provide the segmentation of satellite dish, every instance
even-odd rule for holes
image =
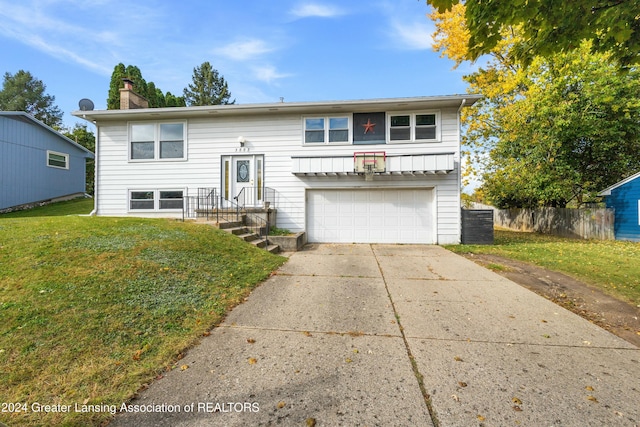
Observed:
[[[94,104],[90,99],[84,98],[79,101],[79,107],[81,111],[92,111],[94,108]]]

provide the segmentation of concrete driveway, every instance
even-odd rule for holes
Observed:
[[[255,425],[378,426],[544,426],[640,426],[640,349],[510,281],[440,247],[409,245],[323,245],[308,245],[304,251],[291,254],[289,262],[251,294],[247,301],[233,310],[224,323],[187,354],[176,368],[139,395],[130,405],[133,412],[117,415],[112,426],[251,426]]]

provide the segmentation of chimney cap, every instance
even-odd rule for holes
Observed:
[[[130,79],[127,77],[123,78],[122,77],[122,81],[124,82],[124,88],[126,89],[133,90],[134,82]]]

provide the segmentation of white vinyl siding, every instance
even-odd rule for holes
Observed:
[[[300,114],[266,114],[250,116],[191,118],[186,123],[185,161],[172,162],[146,161],[134,162],[128,160],[128,126],[126,122],[98,125],[98,154],[97,207],[98,215],[115,216],[178,217],[182,213],[175,211],[129,211],[127,190],[182,189],[195,196],[198,187],[213,187],[223,191],[220,187],[224,168],[220,163],[224,155],[263,155],[264,185],[277,190],[276,200],[272,207],[277,209],[277,226],[294,231],[305,231],[305,196],[307,189],[402,188],[433,188],[435,224],[434,240],[441,244],[458,243],[460,236],[460,209],[458,171],[440,175],[410,175],[377,177],[371,182],[365,182],[363,176],[331,177],[300,177],[293,175],[293,156],[303,151],[305,156],[318,157],[336,156],[353,157],[354,151],[364,151],[361,147],[350,145],[304,144],[304,124]],[[459,157],[457,108],[440,110],[440,143],[391,144],[375,148],[384,150],[389,157],[415,154],[438,155],[448,152],[455,153],[455,164],[458,169]],[[239,135],[246,140],[245,147],[239,147],[238,140]]]

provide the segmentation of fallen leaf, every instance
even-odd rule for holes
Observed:
[[[522,402],[519,398],[515,397],[513,397],[512,400],[513,403],[517,405],[521,405],[522,403]]]
[[[485,417],[481,415],[478,414],[477,417],[478,421],[485,421]]]
[[[467,387],[467,383],[465,382],[458,382],[458,385],[461,387]]]
[[[546,334],[542,335],[544,338],[550,338],[550,335]]]
[[[255,339],[249,338],[246,341],[248,342],[246,343],[253,344],[256,342]]]
[[[541,322],[544,323],[548,323],[546,320],[542,319],[541,318]]]
[[[458,356],[455,356],[454,359],[454,361],[461,362],[464,360]]]
[[[358,349],[354,349],[353,352],[353,353],[357,353],[355,354],[359,353],[359,350]]]
[[[586,399],[595,402],[593,403],[598,403],[598,401],[594,396],[589,395]]]
[[[252,364],[256,364],[257,363],[257,359],[253,358],[249,358],[248,361],[248,363],[252,365]]]
[[[518,406],[516,405],[512,407],[513,410],[519,412],[523,410]]]
[[[590,391],[594,391],[594,388],[591,386],[587,386],[586,385],[585,390]]]
[[[316,419],[314,418],[307,418],[306,423],[307,427],[315,427],[316,425]]]
[[[456,401],[457,402],[459,402],[459,397],[457,395],[453,394],[452,396],[451,394],[452,399]]]
[[[188,365],[184,364],[185,365],[181,365],[180,368],[183,371],[187,370],[189,367]]]
[[[287,404],[283,401],[279,401],[281,402],[279,402],[278,401],[277,408],[281,409],[285,407],[284,406]]]
[[[346,358],[345,361],[347,363],[352,363],[352,359],[348,358]]]
[[[204,331],[206,332],[203,332],[203,336],[210,336],[211,334],[212,333],[208,331]]]
[[[143,350],[137,350],[132,357],[133,359],[133,360],[137,361],[140,360],[141,356],[143,352]]]
[[[313,335],[308,331],[304,331],[304,335],[308,337],[310,337]]]

